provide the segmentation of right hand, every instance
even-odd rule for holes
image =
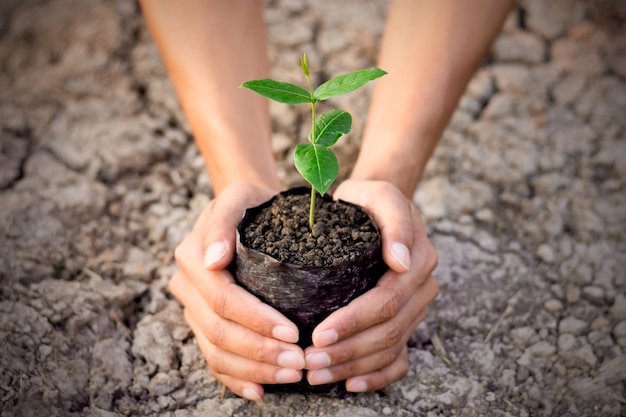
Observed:
[[[184,305],[184,316],[195,335],[213,376],[237,394],[251,400],[260,400],[265,392],[261,384],[292,383],[300,381],[305,363],[303,350],[295,344],[299,338],[297,326],[280,313],[239,286],[226,268],[231,262],[235,253],[236,229],[246,208],[252,207],[266,201],[274,195],[274,191],[246,183],[236,183],[228,186],[204,209],[191,232],[176,248],[175,257],[180,269],[170,280],[169,291]]]

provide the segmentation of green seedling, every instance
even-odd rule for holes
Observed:
[[[241,85],[263,96],[282,103],[291,104],[311,103],[312,127],[308,137],[309,143],[301,143],[296,146],[294,156],[294,163],[297,170],[312,187],[309,217],[309,225],[312,230],[314,223],[314,212],[316,191],[323,196],[335,180],[338,174],[338,162],[335,153],[329,148],[336,143],[341,136],[348,133],[351,129],[352,119],[350,114],[342,110],[332,110],[316,118],[316,103],[326,100],[332,97],[348,93],[360,87],[368,82],[387,74],[383,70],[376,68],[365,69],[337,76],[320,85],[314,90],[311,81],[306,53],[300,59],[301,68],[306,78],[308,85],[308,90],[294,84],[267,79],[262,79],[247,81]]]

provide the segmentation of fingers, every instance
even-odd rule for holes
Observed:
[[[299,337],[298,328],[280,313],[251,294],[233,282],[230,274],[226,271],[208,272],[202,271],[200,286],[197,279],[188,278],[194,288],[204,299],[204,303],[194,303],[194,306],[208,306],[212,312],[223,319],[229,320],[244,326],[261,335],[274,338],[289,343],[296,343]],[[181,289],[182,276],[189,277],[191,276],[182,272],[170,280],[169,289],[185,306],[188,296],[187,292]],[[218,275],[218,277],[211,277],[206,275]]]
[[[427,295],[422,299],[422,294],[416,294],[410,301],[410,306],[405,309],[393,319],[371,327],[335,344],[321,348],[313,346],[306,349],[306,367],[311,370],[325,368],[349,362],[382,351],[401,345],[405,342],[418,324],[423,320],[428,302],[432,294]],[[431,292],[431,288],[425,288],[425,292]]]
[[[302,369],[305,365],[303,352],[297,345],[279,341],[274,338],[266,337],[249,329],[235,322],[221,318],[210,309],[200,294],[186,277],[179,272],[170,280],[170,290],[187,307],[185,311],[186,317],[190,318],[210,343],[222,349],[253,360],[259,362],[292,369]]]
[[[205,269],[202,262],[202,246],[201,236],[197,233],[192,233],[176,248],[175,256],[182,273],[202,296],[212,311],[222,318],[236,322],[262,335],[275,338],[290,343],[296,343],[299,337],[297,327],[280,313],[251,294],[235,283],[230,273],[226,269],[211,271]],[[176,290],[175,281],[170,283],[170,289],[183,302],[183,291]],[[214,214],[218,206],[213,206]]]
[[[365,294],[357,298],[345,307],[334,312],[319,325],[315,329],[312,336],[314,347],[324,347],[332,344],[339,340],[343,340],[377,324],[392,319],[407,302],[412,293],[396,288],[378,285]],[[333,332],[335,335],[334,340],[326,335]],[[395,272],[387,272],[381,280]]]
[[[384,349],[362,356],[350,361],[318,370],[310,370],[307,374],[307,380],[313,385],[328,383],[347,379],[347,390],[359,392],[379,389],[383,386],[403,376],[406,372],[408,365],[406,360],[407,342],[414,329],[425,318],[426,310],[422,310],[414,319],[406,332],[397,338],[398,342]],[[356,383],[354,387],[350,388],[350,383]],[[404,362],[406,366],[397,367]]]
[[[311,384],[318,384],[327,383],[357,376],[364,376],[371,373],[372,381],[366,381],[369,390],[378,388],[395,379],[390,379],[398,376],[399,364],[396,362],[409,337],[417,326],[425,317],[426,307],[436,296],[438,292],[438,286],[436,280],[431,276],[408,301],[403,309],[391,319],[361,331],[352,336],[326,347],[311,347],[306,349],[305,353],[308,372],[307,378]],[[379,371],[390,366],[390,370],[380,373]],[[355,387],[354,391],[362,391]]]
[[[289,383],[298,382],[302,377],[302,371],[282,368],[256,362],[250,359],[221,350],[211,343],[203,334],[198,324],[187,312],[185,316],[196,337],[199,346],[206,360],[213,375],[236,394],[252,400],[258,400],[263,396],[264,392],[261,384],[268,383]]]
[[[346,389],[351,392],[366,392],[379,390],[394,381],[406,376],[409,368],[408,355],[408,350],[406,344],[400,353],[390,365],[384,368],[365,374],[363,374],[358,377],[350,378],[346,380]]]
[[[414,264],[418,263],[423,264],[426,268],[424,272],[400,274],[390,271],[385,273],[374,288],[354,300],[346,306],[334,312],[315,328],[312,337],[314,346],[319,347],[328,346],[338,341],[345,339],[374,325],[390,320],[405,308],[411,297],[419,295],[419,305],[413,308],[419,307],[423,308],[435,298],[438,292],[437,283],[430,274],[434,268],[434,262],[425,262],[416,257]],[[428,280],[428,286],[421,288],[425,284]],[[334,337],[329,337],[330,333]]]

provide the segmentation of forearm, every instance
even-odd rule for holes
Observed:
[[[280,189],[271,147],[271,126],[267,100],[239,88],[242,82],[252,79],[268,77],[269,69],[262,1],[238,0],[141,0],[142,10],[155,42],[159,48],[161,55],[191,128],[197,144],[204,158],[216,194],[229,184],[238,181],[244,181],[274,189]]]
[[[390,181],[399,187],[406,196],[411,196],[432,153],[469,80],[485,55],[515,1],[509,0],[478,0],[470,2],[453,0],[442,0],[435,2],[427,0],[394,0],[390,9],[385,33],[381,46],[378,66],[389,74],[377,81],[370,108],[360,154],[353,171],[352,178]]]

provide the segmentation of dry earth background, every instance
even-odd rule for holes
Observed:
[[[1,416],[346,416],[626,416],[626,64],[625,1],[527,0],[510,15],[487,60],[471,81],[415,196],[441,258],[437,272],[442,292],[410,343],[410,375],[379,392],[359,395],[345,401],[298,395],[269,395],[259,404],[229,395],[222,401],[179,307],[165,289],[174,268],[172,252],[211,197],[211,184],[136,3],[123,0],[3,0],[0,4],[0,396]],[[271,0],[266,2],[274,77],[299,82],[298,55],[306,51],[314,68],[325,68],[319,79],[374,65],[387,2],[319,0],[315,1]],[[307,110],[272,104],[275,152],[285,186],[300,183],[291,166],[291,154]],[[338,147],[345,175],[355,157],[370,88],[333,102],[354,113],[356,131]]]

